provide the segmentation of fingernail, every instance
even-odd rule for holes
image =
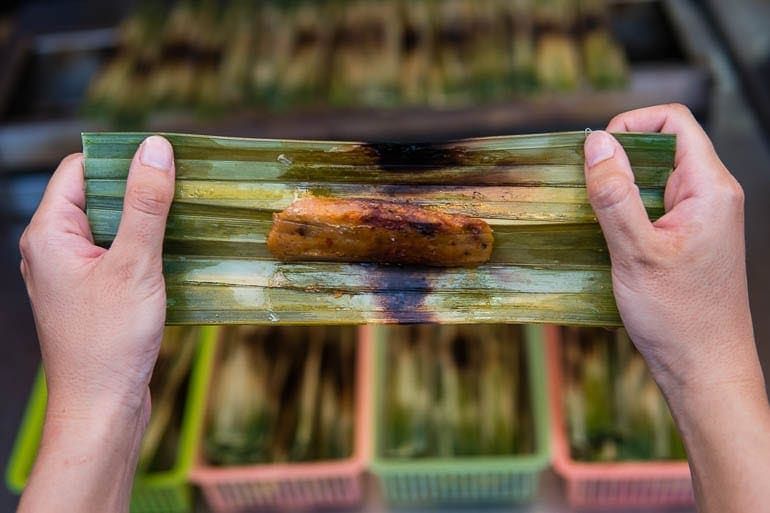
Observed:
[[[616,143],[614,137],[603,131],[594,131],[587,138],[584,146],[585,156],[585,160],[588,167],[591,168],[600,163],[613,157],[616,149]]]
[[[152,136],[145,139],[141,146],[140,153],[140,161],[144,165],[161,169],[170,170],[173,164],[173,151],[171,145],[163,138],[159,136]]]

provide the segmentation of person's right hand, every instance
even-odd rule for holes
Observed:
[[[754,341],[748,297],[745,261],[743,190],[718,158],[706,134],[686,108],[674,104],[637,110],[616,116],[609,124],[608,131],[667,132],[677,136],[674,170],[666,185],[664,198],[665,214],[653,223],[648,219],[626,155],[614,137],[605,132],[592,132],[585,142],[587,192],[606,239],[611,257],[613,288],[620,314],[631,338],[648,363],[667,400],[686,447],[699,513],[728,513],[769,511],[766,498],[767,477],[770,473],[770,410]]]
[[[605,132],[592,132],[585,142],[586,176],[588,195],[604,233],[610,251],[614,292],[622,319],[630,336],[648,363],[656,379],[666,393],[684,387],[702,388],[722,383],[756,379],[758,366],[748,299],[745,262],[744,221],[744,196],[741,187],[721,162],[707,136],[688,109],[680,105],[664,105],[624,113],[614,118],[607,127],[608,132],[665,132],[677,135],[675,166],[665,190],[665,215],[653,223],[648,219],[626,155],[616,139]]]

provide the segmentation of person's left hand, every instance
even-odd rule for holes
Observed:
[[[162,249],[166,220],[174,192],[174,164],[172,146],[163,137],[153,136],[143,142],[132,161],[128,178],[123,213],[117,236],[109,250],[94,244],[85,212],[84,172],[82,154],[67,156],[53,175],[37,211],[20,239],[21,269],[32,305],[43,359],[49,395],[48,420],[74,418],[87,420],[113,413],[139,414],[146,419],[149,413],[149,381],[159,350],[165,318],[165,288],[162,273]]]

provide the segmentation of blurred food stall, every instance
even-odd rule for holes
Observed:
[[[379,0],[266,2],[183,0],[168,3],[144,2],[122,9],[126,13],[117,24],[16,37],[16,60],[5,96],[1,99],[3,126],[0,130],[0,165],[10,169],[54,164],[60,155],[79,149],[79,132],[103,129],[136,129],[264,137],[385,140],[430,140],[520,132],[603,126],[615,113],[646,105],[673,101],[685,103],[702,116],[707,115],[711,82],[708,69],[685,49],[667,1],[535,0]]]

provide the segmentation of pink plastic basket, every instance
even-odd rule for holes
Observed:
[[[571,459],[562,404],[562,373],[560,351],[561,333],[558,327],[548,326],[545,331],[548,348],[548,367],[551,384],[549,388],[552,425],[551,438],[554,470],[565,479],[567,503],[574,508],[661,507],[688,506],[694,503],[690,470],[687,462],[641,462],[591,463],[577,462]]]
[[[369,367],[371,359],[367,347],[370,343],[359,331],[357,353],[357,369],[355,438],[352,458],[345,460],[303,463],[261,464],[232,467],[207,466],[200,446],[198,451],[196,463],[191,473],[191,480],[199,486],[212,510],[222,513],[266,508],[293,509],[321,507],[329,508],[354,506],[361,503],[364,494],[363,477],[368,449],[369,422],[371,417],[369,410]]]

